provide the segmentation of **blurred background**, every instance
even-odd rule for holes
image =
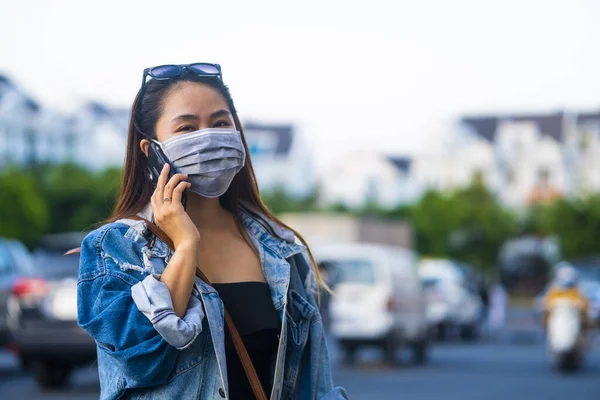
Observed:
[[[64,251],[78,245],[85,234],[110,215],[120,183],[130,108],[145,67],[201,61],[220,63],[243,122],[263,200],[279,217],[305,235],[335,295],[323,297],[322,312],[328,330],[335,383],[346,387],[352,399],[398,398],[523,399],[594,399],[600,396],[600,346],[591,344],[577,373],[559,374],[554,368],[542,326],[544,299],[557,263],[568,260],[579,272],[581,288],[590,303],[589,316],[594,322],[600,315],[600,11],[597,1],[304,1],[297,4],[263,1],[182,2],[135,1],[103,2],[4,0],[0,5],[0,369],[0,393],[24,399],[93,399],[99,395],[94,343],[76,325],[75,294],[78,260],[61,257]],[[364,330],[366,315],[391,315],[375,322],[379,330]]]

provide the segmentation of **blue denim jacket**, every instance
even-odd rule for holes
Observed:
[[[223,304],[215,290],[197,277],[185,315],[181,318],[175,316],[168,287],[158,280],[173,252],[149,231],[144,221],[122,220],[104,226],[90,233],[82,242],[78,288],[78,324],[95,339],[97,346],[101,399],[227,399],[228,380],[225,354]],[[333,387],[322,322],[315,299],[315,277],[305,254],[305,246],[295,242],[294,235],[249,208],[239,211],[243,225],[259,253],[265,278],[271,289],[272,301],[281,319],[282,327],[271,399],[346,399],[344,389]],[[149,218],[149,208],[142,215]]]

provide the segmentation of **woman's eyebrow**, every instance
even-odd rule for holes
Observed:
[[[200,119],[201,118],[194,114],[182,114],[172,119],[172,122],[186,121],[190,120],[199,121]]]
[[[231,112],[225,109],[222,109],[215,112],[214,112],[210,115],[211,119],[212,119],[223,116],[231,116]]]
[[[191,120],[195,121],[199,121],[201,118],[198,116],[194,114],[184,114],[176,116],[171,122],[189,121]],[[219,118],[217,117],[226,116],[231,116],[230,110],[222,109],[212,113],[210,116],[210,119]]]

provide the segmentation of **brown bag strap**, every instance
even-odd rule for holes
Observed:
[[[224,306],[224,314],[225,322],[232,339],[232,341],[250,384],[253,392],[257,400],[267,400],[265,393],[249,355],[241,337],[237,329],[226,308]],[[153,223],[137,215],[129,217],[127,219],[141,220],[145,221],[148,228],[172,250],[174,250],[174,246],[172,241],[168,235],[159,227]],[[209,285],[213,285],[198,267],[195,274]]]

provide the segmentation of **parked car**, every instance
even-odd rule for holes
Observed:
[[[444,259],[423,259],[419,265],[419,271],[426,294],[427,308],[427,318],[430,325],[434,328],[435,336],[440,340],[446,339],[449,331],[458,330],[462,340],[473,340],[478,336],[482,319],[482,310],[483,304],[475,283],[465,272],[469,269],[455,261]]]
[[[19,241],[11,239],[0,238],[0,346],[4,346],[8,343],[10,335],[8,325],[8,300],[12,293],[15,277],[29,272],[32,268],[32,259],[30,254],[26,247]]]
[[[414,252],[400,248],[373,244],[352,244],[315,245],[313,252],[321,268],[327,271],[329,281],[332,285],[333,294],[329,301],[330,328],[332,336],[337,339],[346,357],[346,362],[353,362],[357,348],[364,346],[375,345],[383,348],[386,359],[392,363],[396,361],[397,351],[401,345],[409,346],[412,350],[413,360],[417,363],[425,362],[429,345],[428,325],[425,315],[425,299],[417,271],[417,258]]]
[[[79,243],[82,235],[77,234],[73,236],[56,236],[46,237],[42,247],[34,252],[26,268],[15,268],[10,278],[10,291],[6,303],[9,334],[9,347],[20,359],[23,366],[32,372],[38,383],[43,388],[59,387],[67,384],[71,371],[76,367],[90,363],[96,359],[96,348],[94,340],[82,329],[77,325],[77,306],[76,297],[79,256],[62,256],[65,250]]]

